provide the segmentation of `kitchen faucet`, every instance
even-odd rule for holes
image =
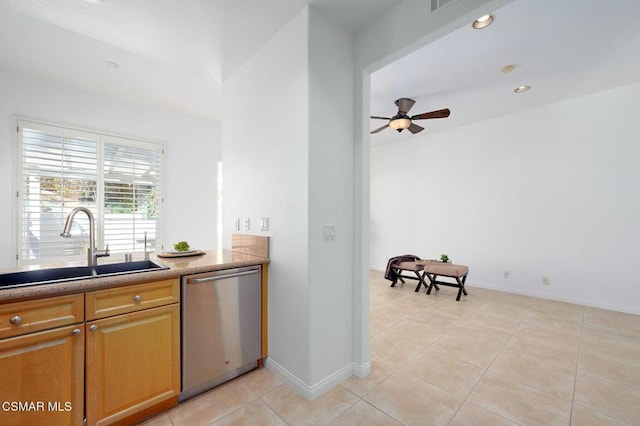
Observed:
[[[97,250],[95,242],[95,222],[94,217],[90,210],[84,207],[75,207],[69,214],[66,219],[62,233],[59,233],[61,237],[67,238],[71,237],[71,227],[76,213],[82,211],[89,217],[89,247],[87,250],[87,256],[88,266],[97,266],[97,257],[103,257],[110,256],[108,244],[106,250]]]

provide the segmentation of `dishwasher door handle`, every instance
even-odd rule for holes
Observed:
[[[186,284],[198,284],[215,281],[223,279],[233,278],[243,276],[258,274],[260,270],[256,268],[255,270],[235,273],[214,275],[208,277],[188,279]]]

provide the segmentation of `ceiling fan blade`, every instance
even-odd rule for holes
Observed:
[[[395,101],[396,106],[398,106],[399,112],[408,113],[408,111],[412,108],[415,103],[416,102],[412,99],[406,98],[401,98]]]
[[[449,117],[450,113],[450,109],[440,109],[442,110],[438,110],[425,113],[416,115],[411,117],[412,120],[429,119],[440,118],[444,118]]]
[[[372,119],[380,119],[389,120],[392,119],[388,117],[374,116],[369,117]]]
[[[383,126],[370,132],[372,134],[377,133],[383,130],[388,127],[388,124],[387,124]]]
[[[413,134],[415,134],[420,132],[425,129],[425,128],[414,123],[410,123],[412,124],[408,127],[408,130]]]

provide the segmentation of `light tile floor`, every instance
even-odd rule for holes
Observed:
[[[640,422],[640,316],[469,287],[469,296],[455,302],[456,288],[444,287],[429,296],[414,292],[415,280],[397,288],[391,288],[381,272],[370,272],[370,308],[372,373],[364,379],[350,378],[314,401],[307,401],[263,367],[186,402],[171,410],[146,422],[146,426],[211,425],[569,425],[632,425]]]

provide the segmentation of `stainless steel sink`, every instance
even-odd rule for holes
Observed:
[[[169,269],[154,262],[149,260],[140,261],[106,264],[94,266],[70,267],[55,268],[11,273],[5,274],[0,274],[0,290],[3,289],[27,286],[57,283],[102,277]]]

